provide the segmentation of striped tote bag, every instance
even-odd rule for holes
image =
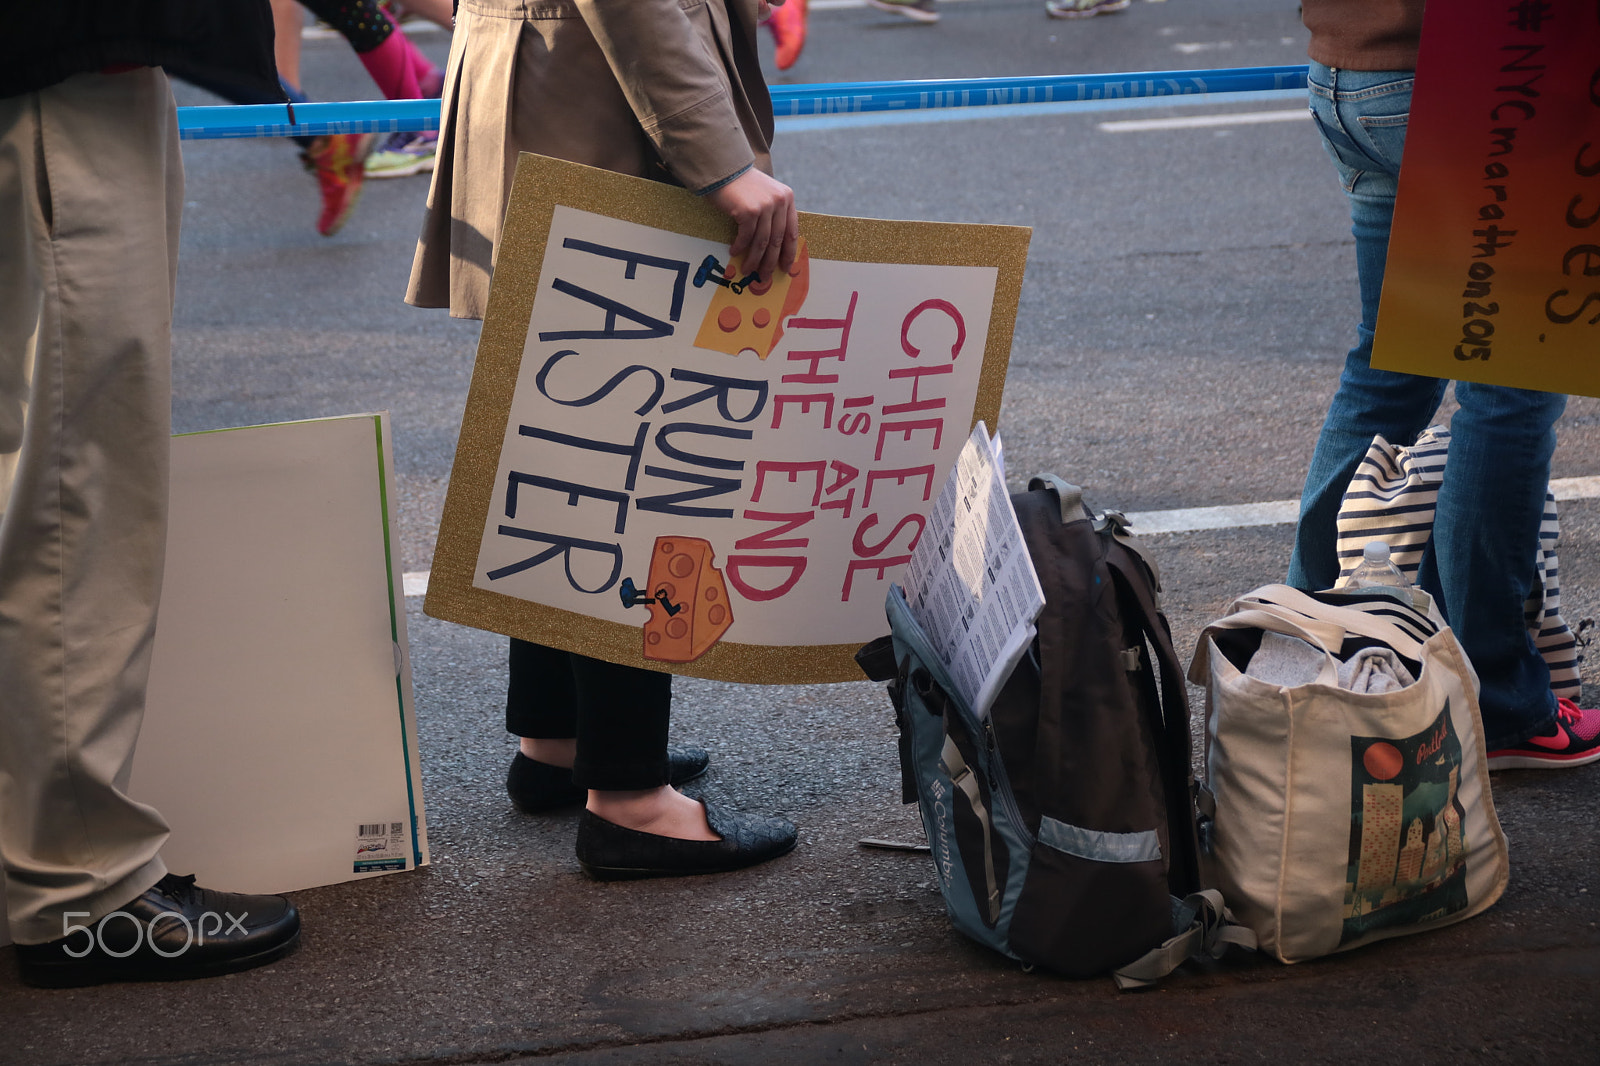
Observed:
[[[1360,564],[1364,547],[1371,539],[1388,542],[1392,561],[1413,581],[1431,535],[1437,498],[1447,461],[1450,430],[1442,425],[1425,429],[1411,447],[1393,446],[1380,435],[1375,438],[1346,491],[1337,518],[1337,550],[1341,568],[1340,584]],[[1524,606],[1530,635],[1550,668],[1552,692],[1557,696],[1576,700],[1579,696],[1581,651],[1573,632],[1560,614],[1559,566],[1555,549],[1560,535],[1555,497],[1548,493],[1535,562],[1541,581]]]

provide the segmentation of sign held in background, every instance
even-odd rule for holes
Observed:
[[[1600,396],[1600,9],[1593,4],[1433,4],[1426,13],[1372,362],[1381,369],[1531,389]]]

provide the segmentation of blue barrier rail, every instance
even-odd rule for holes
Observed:
[[[770,87],[776,117],[795,117],[1062,102],[1072,102],[1297,89],[1306,87],[1306,65],[1207,70],[794,85]],[[233,106],[199,106],[178,108],[180,135],[186,139],[292,136],[313,136],[331,133],[412,132],[439,128],[439,100],[398,100]]]

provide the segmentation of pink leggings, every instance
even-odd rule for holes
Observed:
[[[302,4],[345,37],[387,99],[411,99],[440,96],[444,76],[415,46],[378,6],[377,0],[301,0]]]
[[[369,51],[358,53],[360,59],[387,99],[412,99],[438,96],[442,87],[443,75],[397,27],[381,44]]]

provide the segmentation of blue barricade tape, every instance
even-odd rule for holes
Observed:
[[[771,93],[776,118],[949,108],[1141,98],[1305,88],[1306,65],[1185,71],[794,85],[772,86]],[[200,106],[178,108],[180,134],[186,139],[323,135],[330,133],[412,132],[438,129],[441,103],[436,99],[234,106]]]
[[[439,128],[440,101],[436,99],[419,100],[370,101],[226,106],[192,106],[177,108],[180,134],[183,139],[314,136],[332,133],[414,132]]]
[[[1296,66],[1085,75],[1070,75],[777,86],[770,89],[776,117],[789,117],[947,108],[1103,100],[1306,88],[1307,66]]]

